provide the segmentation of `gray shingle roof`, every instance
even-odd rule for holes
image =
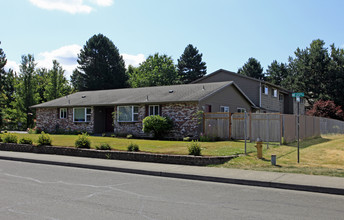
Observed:
[[[87,91],[79,92],[40,104],[32,106],[32,108],[55,107],[93,106],[101,106],[118,105],[129,104],[156,103],[179,102],[190,102],[195,101],[197,102],[206,97],[220,90],[225,87],[233,84],[234,85],[232,81],[228,81],[224,82],[192,84],[150,87],[117,89],[109,90]]]

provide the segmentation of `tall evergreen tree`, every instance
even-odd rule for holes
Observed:
[[[199,53],[197,47],[193,47],[193,45],[189,44],[185,49],[183,53],[178,61],[177,67],[181,82],[185,84],[193,81],[204,76],[207,72],[207,70],[206,63],[202,61],[202,53]]]
[[[293,91],[304,92],[307,100],[311,104],[320,99],[327,100],[331,98],[327,90],[327,86],[329,78],[329,67],[331,62],[329,54],[327,48],[325,48],[325,42],[319,39],[311,42],[310,47],[305,49],[301,49],[297,48],[295,52],[295,58],[291,58],[289,62],[290,67],[291,77],[293,77]]]
[[[71,80],[70,81],[72,86],[72,90],[73,92],[80,91],[84,88],[86,87],[84,78],[82,73],[77,69],[75,69],[72,74],[71,76]]]
[[[35,66],[36,66],[35,62],[33,55],[29,54],[27,56],[23,55],[21,63],[20,68],[19,82],[16,89],[16,98],[17,108],[21,111],[18,112],[20,119],[24,120],[26,128],[29,128],[33,126],[34,115],[30,107],[35,104],[37,104],[38,96],[36,89],[35,74]]]
[[[6,73],[4,68],[7,62],[6,56],[2,48],[0,48],[0,127],[2,127],[3,123],[3,121],[4,111],[3,111],[5,107],[6,97],[4,92],[4,88],[5,74]],[[0,43],[1,45],[1,41]]]
[[[338,94],[342,94],[344,86],[344,49],[336,48],[333,43],[330,47],[331,47],[331,56],[330,54],[331,59],[330,64],[328,70],[329,71],[328,78],[326,85],[326,90],[331,100],[333,100],[336,104],[340,106],[344,109],[344,96]]]
[[[137,87],[160,86],[167,85],[179,84],[180,83],[176,67],[173,63],[173,59],[166,55],[160,55],[158,53],[149,56],[138,68],[130,67],[129,72],[128,70],[129,79],[128,81],[130,86],[134,88]]]
[[[68,94],[71,92],[71,89],[66,78],[65,79],[64,73],[65,71],[56,60],[53,60],[53,67],[48,73],[48,82],[46,87],[45,90],[44,96],[47,101],[55,99]]]
[[[81,90],[89,90],[112,89],[127,87],[126,86],[127,77],[125,73],[125,64],[123,58],[119,53],[117,48],[112,41],[102,34],[98,34],[90,38],[86,43],[78,56],[78,60],[77,61],[79,65],[78,68],[81,74],[82,80],[77,82],[85,82],[77,86]]]
[[[287,65],[283,63],[278,63],[275,59],[268,67],[266,71],[266,80],[276,85],[281,85],[279,86],[285,87],[286,85],[286,81],[289,74],[288,71],[288,67]]]
[[[256,59],[251,57],[252,58],[249,58],[247,62],[243,65],[243,67],[238,69],[238,74],[240,74],[244,75],[258,79],[263,80],[265,79],[265,77],[263,73],[263,69],[261,66],[260,62]]]

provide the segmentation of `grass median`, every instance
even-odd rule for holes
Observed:
[[[297,143],[293,143],[288,145],[270,144],[269,149],[266,149],[266,143],[263,147],[263,159],[256,159],[256,152],[255,143],[247,143],[247,155],[241,156],[221,165],[216,165],[219,167],[266,171],[283,172],[308,174],[344,177],[344,135],[329,135],[319,138],[310,139],[300,142],[300,163],[297,163]],[[122,150],[126,151],[130,143],[138,144],[140,151],[155,153],[183,155],[187,155],[190,142],[180,141],[165,141],[155,140],[133,139],[105,137],[90,136],[92,149],[103,143],[107,143],[115,150]],[[219,141],[217,142],[200,142],[202,150],[202,155],[209,156],[217,156],[240,155],[244,154],[244,141]],[[52,145],[61,146],[74,147],[75,140],[77,139],[77,135],[51,135],[53,141]],[[31,138],[35,144],[37,144],[38,134],[16,134],[18,138],[27,137]],[[277,166],[271,166],[271,154],[275,154],[277,159]]]
[[[280,146],[271,146],[268,150],[264,144],[263,159],[256,159],[256,152],[250,153],[246,156],[236,158],[218,167],[235,168],[251,170],[268,171],[281,172],[296,173],[331,176],[344,177],[344,135],[329,135],[321,137],[300,142],[300,163],[297,163],[297,143],[293,143],[287,146],[284,145]],[[277,160],[277,166],[271,166],[271,155],[275,153]]]

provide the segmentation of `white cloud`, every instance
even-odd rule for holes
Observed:
[[[29,0],[32,4],[40,8],[50,10],[59,10],[67,12],[72,14],[81,13],[90,13],[94,8],[88,4],[86,4],[84,0]],[[105,7],[110,6],[113,4],[113,0],[88,0],[89,3],[93,3],[97,6],[101,6]]]
[[[127,54],[120,54],[122,55],[125,62],[127,68],[130,65],[137,67],[141,63],[146,60],[145,59],[144,54],[131,55]]]
[[[78,56],[77,56],[82,48],[82,46],[74,44],[75,45],[72,45],[64,46],[55,50],[49,52],[45,52],[39,53],[38,58],[37,60],[36,58],[37,67],[45,68],[50,69],[52,68],[52,62],[53,60],[57,60],[61,65],[65,71],[65,76],[66,74],[67,79],[69,79],[74,70],[77,66],[77,60]]]
[[[93,0],[94,3],[100,6],[111,6],[113,4],[113,0]]]
[[[53,65],[53,60],[57,60],[65,71],[65,77],[69,80],[71,75],[78,65],[77,61],[79,52],[82,48],[82,46],[76,44],[64,46],[55,50],[39,53],[37,57],[35,57],[35,63],[37,63],[37,68],[44,68],[51,69]],[[144,54],[131,55],[129,54],[121,54],[125,62],[126,66],[132,65],[136,67],[145,60]],[[10,68],[19,73],[19,65],[14,61],[8,60],[5,69],[7,70]]]
[[[18,73],[20,69],[19,67],[19,63],[18,65],[15,61],[9,60],[7,60],[7,62],[4,68],[7,72],[9,69],[12,69],[13,71]]]

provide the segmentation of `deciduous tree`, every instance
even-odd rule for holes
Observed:
[[[150,56],[137,68],[131,67],[130,71],[128,71],[129,77],[129,85],[134,88],[137,87],[160,86],[167,85],[179,84],[180,83],[177,71],[172,59],[172,58],[166,55],[160,55],[157,53]]]

